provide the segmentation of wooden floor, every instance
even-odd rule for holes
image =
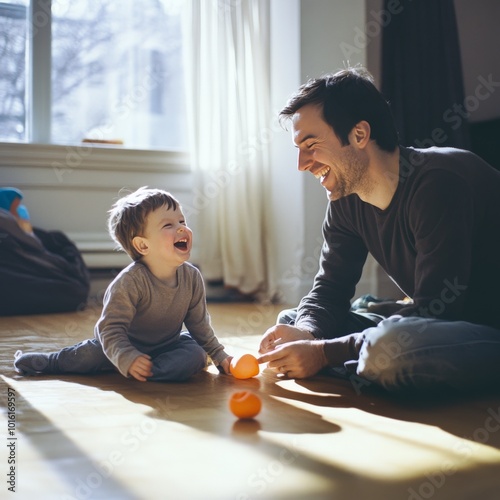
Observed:
[[[137,383],[114,373],[100,376],[22,377],[13,372],[12,361],[16,349],[49,351],[90,337],[100,309],[94,307],[78,313],[42,316],[0,318],[1,350],[1,406],[0,498],[31,499],[179,500],[320,499],[417,500],[421,499],[492,500],[500,499],[500,396],[489,394],[436,401],[400,401],[366,387],[360,395],[348,382],[322,377],[301,381],[283,380],[264,369],[257,378],[245,381],[219,375],[213,367],[184,384]],[[219,337],[229,353],[256,352],[260,335],[274,323],[278,307],[247,304],[210,304],[210,312]],[[238,421],[228,410],[228,399],[233,392],[242,388],[254,390],[262,397],[263,411],[254,421]],[[16,474],[9,485],[10,466]],[[9,495],[8,486],[14,485],[16,494]]]

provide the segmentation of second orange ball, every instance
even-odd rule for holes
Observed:
[[[229,407],[232,413],[237,417],[241,419],[252,419],[260,413],[262,406],[261,398],[255,393],[248,391],[241,391],[233,394],[229,401]]]

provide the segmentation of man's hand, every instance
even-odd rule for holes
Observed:
[[[268,329],[264,334],[260,343],[259,349],[259,353],[263,354],[274,350],[278,345],[299,340],[313,340],[314,336],[310,333],[304,330],[299,329],[290,325],[278,324]]]
[[[137,357],[133,362],[129,369],[129,375],[130,375],[137,380],[142,382],[146,382],[148,377],[153,376],[152,367],[151,356],[144,354]]]
[[[259,357],[257,362],[262,363],[268,362],[268,367],[286,375],[291,378],[306,378],[314,375],[329,364],[323,350],[325,340],[298,340],[279,345],[273,350]]]

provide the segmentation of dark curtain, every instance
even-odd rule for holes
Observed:
[[[390,101],[402,145],[422,147],[437,146],[450,146],[469,149],[469,130],[464,102],[464,88],[457,26],[453,0],[399,0],[397,10],[393,0],[385,0],[384,7],[386,13],[393,13],[383,29],[382,50],[382,93]]]

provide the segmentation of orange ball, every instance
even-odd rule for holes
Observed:
[[[244,354],[237,357],[233,357],[230,364],[230,371],[232,375],[236,378],[241,379],[246,379],[251,378],[259,374],[260,368],[257,359],[253,355],[249,354]]]
[[[255,394],[255,393],[247,391],[242,391],[238,392],[235,392],[231,397],[229,401],[229,407],[232,413],[237,417],[241,419],[251,419],[258,415],[262,407],[262,403],[260,397]]]

